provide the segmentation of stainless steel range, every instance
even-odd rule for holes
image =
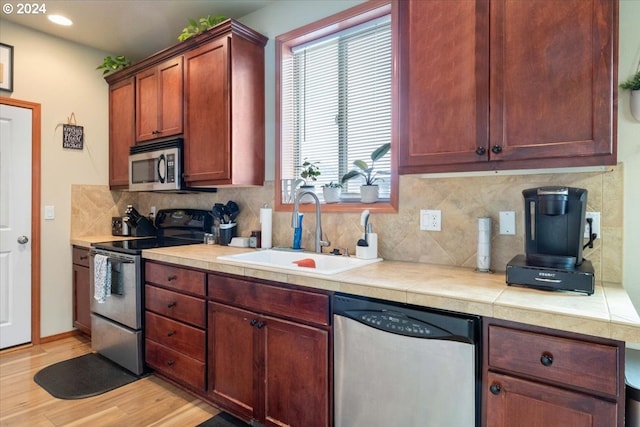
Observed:
[[[155,236],[137,239],[96,243],[92,245],[90,267],[92,296],[91,305],[92,348],[96,351],[137,375],[144,373],[144,326],[143,321],[144,299],[144,271],[141,253],[146,249],[202,243],[205,232],[211,232],[212,218],[209,211],[194,209],[168,209],[158,211],[155,221]]]

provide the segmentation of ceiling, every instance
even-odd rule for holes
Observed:
[[[208,15],[221,15],[236,19],[266,6],[277,0],[107,0],[48,0],[46,4],[46,14],[19,15],[15,12],[10,14],[2,13],[2,18],[36,30],[105,51],[115,55],[124,55],[136,62],[177,43],[177,38],[183,28],[189,25],[188,18],[197,20]],[[45,16],[52,14],[61,14],[73,20],[73,26],[65,27],[51,23]]]

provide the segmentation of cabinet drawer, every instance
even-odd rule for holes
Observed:
[[[146,338],[150,339],[178,352],[201,361],[205,362],[205,354],[206,336],[205,331],[150,312],[146,312],[146,327],[145,325]]]
[[[72,256],[72,263],[78,265],[89,267],[89,250],[84,248],[73,247]]]
[[[488,365],[492,368],[501,369],[537,378],[610,395],[617,396],[619,371],[618,360],[618,347],[589,342],[491,325],[489,329]]]
[[[298,320],[324,325],[329,325],[329,301],[327,295],[304,291],[285,288],[227,277],[209,274],[208,291],[210,296],[219,301],[234,305],[248,308],[254,311],[289,317]]]
[[[188,323],[203,328],[205,327],[206,311],[205,300],[149,285],[145,286],[145,305],[147,309],[173,319]]]
[[[147,364],[157,371],[199,390],[205,390],[205,363],[194,359],[179,353],[161,345],[147,338],[146,343],[146,355],[145,359]]]
[[[205,273],[201,272],[172,266],[158,264],[150,262],[145,262],[145,280],[148,282],[191,293],[203,296],[205,295]]]

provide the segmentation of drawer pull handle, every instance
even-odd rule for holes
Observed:
[[[545,366],[551,366],[553,363],[553,356],[551,353],[545,352],[541,355],[540,362]]]
[[[80,256],[80,260],[85,260],[89,257],[85,255],[84,255],[82,256]]]
[[[177,276],[173,275],[174,276],[169,276],[167,277],[167,281],[172,282],[170,281],[177,280]]]
[[[490,392],[495,395],[496,395],[500,394],[501,390],[500,384],[496,383],[492,383],[490,387]]]
[[[165,363],[169,366],[173,366],[175,362],[173,360],[169,360]]]
[[[167,336],[171,337],[171,336],[175,335],[175,331],[171,330],[167,332]]]
[[[173,302],[169,302],[167,305],[167,308],[172,308],[176,306],[176,302],[175,301],[171,301]]]

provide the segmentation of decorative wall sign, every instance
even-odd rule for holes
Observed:
[[[13,46],[7,45],[0,42],[0,90],[11,92],[13,91]]]
[[[75,149],[82,150],[83,148],[84,130],[83,126],[77,126],[75,123],[75,116],[73,112],[68,120],[68,124],[63,124],[63,148]]]

